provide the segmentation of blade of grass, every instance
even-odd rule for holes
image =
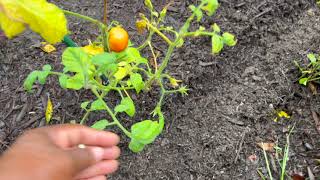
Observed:
[[[273,180],[273,178],[269,163],[269,162],[266,151],[264,149],[263,151],[265,160],[268,172],[270,180]]]
[[[286,166],[289,159],[289,155],[290,141],[290,136],[295,126],[293,126],[293,127],[290,131],[287,137],[287,140],[285,148],[284,155],[281,167],[281,178],[279,179],[284,180],[285,178],[286,170]]]

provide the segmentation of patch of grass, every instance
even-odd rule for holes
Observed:
[[[290,137],[294,129],[294,126],[293,126],[286,137],[286,143],[284,149],[276,145],[274,148],[276,153],[275,156],[277,161],[279,165],[280,171],[281,169],[280,177],[279,177],[275,179],[285,180],[288,176],[286,172],[287,164],[289,160],[290,139]],[[268,179],[272,180],[274,179],[273,174],[270,167],[270,161],[269,161],[267,152],[264,148],[263,150],[264,158],[266,166],[267,172],[268,170],[268,177],[264,176],[262,172],[258,169],[257,171],[261,178],[261,179],[265,180]],[[282,160],[281,158],[282,156]]]

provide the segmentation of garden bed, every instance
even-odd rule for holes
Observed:
[[[211,40],[204,38],[186,40],[184,48],[176,50],[168,69],[190,89],[189,96],[174,95],[167,98],[163,110],[167,119],[165,130],[155,142],[139,154],[135,154],[127,149],[128,140],[124,136],[121,142],[122,153],[120,170],[109,179],[259,179],[258,168],[266,175],[266,167],[262,151],[255,143],[260,142],[278,142],[280,147],[284,147],[289,127],[295,126],[291,138],[287,173],[307,173],[307,166],[311,169],[314,175],[320,179],[320,169],[316,159],[320,159],[320,148],[319,133],[312,115],[312,111],[319,113],[320,101],[319,95],[314,95],[306,88],[298,84],[299,72],[292,61],[305,62],[308,52],[320,52],[320,11],[313,0],[221,0],[221,6],[214,17],[203,20],[199,24],[208,27],[215,22],[219,24],[223,30],[236,34],[239,43],[234,47],[225,49],[220,55],[211,55]],[[62,123],[81,118],[83,113],[78,104],[92,96],[88,92],[63,91],[52,77],[44,87],[39,86],[35,94],[27,94],[22,87],[23,81],[32,70],[41,68],[44,64],[50,64],[56,69],[61,69],[60,57],[65,45],[59,44],[55,53],[47,54],[37,47],[42,40],[31,32],[25,32],[23,36],[18,37],[10,41],[5,41],[0,37],[0,133],[1,151],[7,149],[17,136],[27,129],[43,125],[45,100],[48,92],[55,106],[54,115],[54,123]],[[117,20],[128,30],[134,44],[141,43],[144,36],[136,33],[135,22],[139,12],[145,12],[142,1],[134,0],[109,0],[109,19]],[[103,10],[102,2],[79,0],[65,1],[51,0],[61,8],[101,19]],[[76,42],[83,42],[84,46],[87,39],[93,39],[98,33],[98,29],[92,32],[92,25],[69,17],[70,29]],[[191,1],[176,0],[169,9],[167,23],[180,27],[190,13],[188,7]],[[140,110],[137,118],[148,117],[148,113],[154,108],[156,94],[150,93],[132,98],[139,100],[137,106]],[[283,110],[290,114],[292,118],[274,122],[275,110]],[[168,2],[157,1],[154,6],[160,10]],[[158,51],[165,51],[165,44],[160,42],[155,45]],[[247,158],[252,155],[257,155],[258,161],[252,161]],[[100,115],[92,115],[89,119],[98,120]],[[127,125],[131,124],[130,120],[122,119]]]

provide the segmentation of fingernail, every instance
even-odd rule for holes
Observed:
[[[104,149],[99,147],[93,147],[92,149],[91,147],[92,154],[93,152],[94,158],[95,158],[97,162],[102,160],[104,155]]]

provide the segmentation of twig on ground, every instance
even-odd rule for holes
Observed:
[[[256,19],[270,12],[271,10],[272,12],[272,8],[269,8],[264,11],[255,16],[251,19],[251,23],[252,22]]]
[[[20,129],[24,129],[29,127],[34,123],[45,116],[42,115],[40,116],[38,116],[31,119],[27,122],[23,124],[18,128]]]
[[[24,104],[24,105],[22,109],[18,115],[15,121],[15,123],[20,122],[24,117],[28,109],[29,103],[28,103]]]
[[[245,137],[248,130],[248,128],[246,128],[242,134],[242,137],[240,142],[239,145],[238,149],[236,151],[236,155],[234,161],[234,163],[236,163],[239,157],[240,153],[241,152]]]
[[[217,63],[215,62],[207,62],[199,61],[199,65],[204,67],[214,65]]]

